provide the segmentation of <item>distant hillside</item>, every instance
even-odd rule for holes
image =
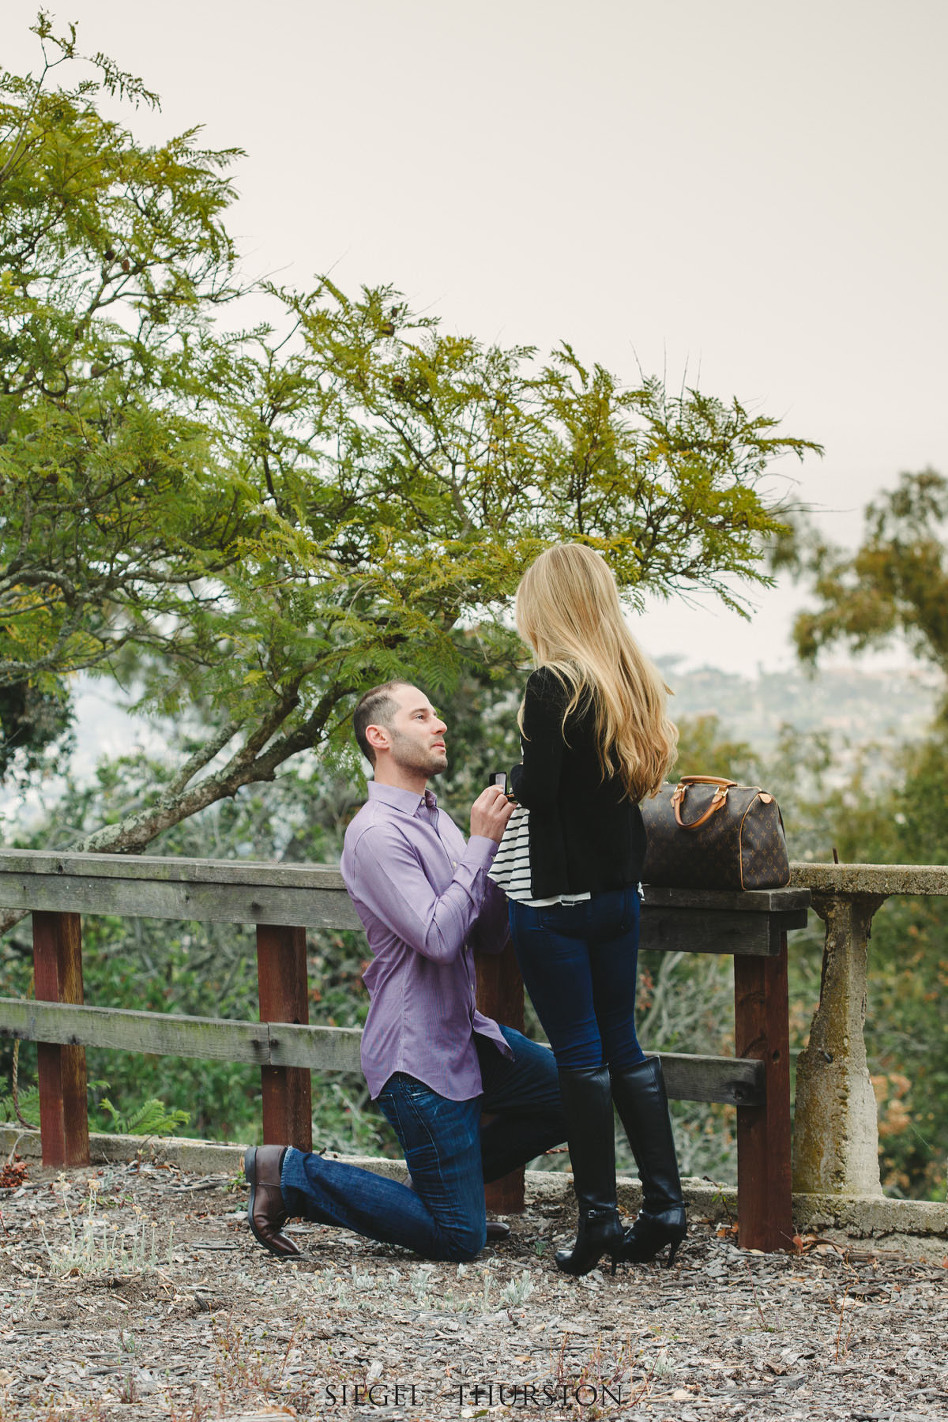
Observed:
[[[922,737],[933,716],[944,686],[938,673],[926,667],[882,672],[853,668],[819,671],[812,677],[802,670],[766,672],[750,678],[709,667],[681,671],[679,658],[658,658],[658,663],[673,693],[672,716],[715,715],[728,736],[747,742],[754,750],[765,751],[775,744],[781,724],[789,723],[801,731],[828,731],[841,743],[899,742]]]

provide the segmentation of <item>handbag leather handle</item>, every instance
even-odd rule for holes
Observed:
[[[737,785],[738,782],[720,777],[696,775],[689,775],[680,777],[679,784],[714,784],[723,787],[729,788]]]
[[[738,783],[714,777],[694,777],[683,777],[676,787],[671,802],[674,809],[675,820],[679,827],[686,829],[698,828],[709,820],[712,815],[726,805],[728,789]],[[717,787],[710,804],[704,813],[696,821],[688,822],[683,820],[681,813],[688,785],[697,783],[704,784],[713,784]]]

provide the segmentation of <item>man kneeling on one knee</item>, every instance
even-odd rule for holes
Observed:
[[[468,1261],[484,1246],[486,1235],[484,1183],[501,1178],[566,1137],[552,1052],[476,1011],[474,949],[499,953],[508,939],[506,898],[487,876],[512,808],[501,789],[492,785],[473,802],[468,843],[427,787],[430,777],[446,769],[445,726],[423,691],[402,682],[390,682],[365,693],[355,710],[354,727],[359,747],[375,769],[368,800],[347,829],[340,870],[366,932],[373,959],[364,975],[371,1003],[362,1039],[362,1064],[368,1086],[401,1141],[413,1188],[356,1167],[284,1146],[251,1147],[244,1163],[250,1189],[249,1222],[256,1239],[275,1254],[288,1258],[300,1252],[281,1229],[291,1215],[342,1227],[378,1241],[404,1246],[429,1259]]]

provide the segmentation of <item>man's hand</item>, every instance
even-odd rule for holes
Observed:
[[[488,786],[478,797],[472,805],[471,812],[470,831],[472,836],[482,836],[499,843],[514,807],[499,786]]]

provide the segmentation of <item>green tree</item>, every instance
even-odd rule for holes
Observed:
[[[801,659],[813,663],[825,647],[842,642],[858,653],[881,644],[902,633],[916,654],[948,673],[948,479],[930,468],[916,473],[902,473],[896,488],[885,492],[865,508],[863,541],[854,553],[825,543],[810,529],[798,529],[796,539],[784,545],[787,563],[812,580],[817,605],[799,614],[793,631]]]
[[[0,478],[0,682],[27,683],[63,697],[77,668],[126,678],[140,689],[143,705],[207,727],[149,805],[82,838],[88,849],[135,851],[172,825],[252,782],[270,779],[293,755],[327,745],[361,686],[396,674],[416,678],[436,692],[454,685],[463,670],[520,656],[501,617],[525,564],[550,541],[579,536],[606,554],[632,601],[651,591],[709,588],[733,606],[741,583],[766,582],[760,543],[782,525],[765,479],[775,458],[816,447],[778,432],[773,420],[691,390],[672,396],[653,378],[632,391],[564,345],[543,364],[531,348],[505,349],[446,334],[386,286],[350,298],[326,278],[309,294],[268,287],[273,321],[236,336],[218,328],[217,309],[239,297],[234,250],[222,223],[232,192],[225,172],[236,153],[203,153],[192,131],[157,148],[145,148],[95,107],[102,89],[147,104],[155,97],[99,55],[95,78],[55,92],[46,88],[52,67],[77,62],[75,33],[57,39],[42,16],[35,29],[50,60],[38,77],[2,76],[0,161]]]
[[[867,1049],[879,1101],[882,1173],[887,1190],[943,1199],[948,1128],[948,954],[948,903],[942,898],[897,897],[887,901],[874,918],[870,955]],[[901,474],[898,484],[866,506],[862,544],[853,553],[828,545],[808,529],[799,529],[784,550],[788,564],[812,579],[816,603],[797,618],[795,636],[801,658],[813,664],[826,647],[841,643],[858,653],[903,636],[917,656],[948,675],[948,480],[935,470]],[[868,748],[848,781],[825,792],[819,810],[826,843],[836,844],[844,862],[948,863],[948,685],[934,723],[924,741],[896,749]]]
[[[12,776],[26,781],[44,770],[48,757],[56,761],[72,745],[72,719],[70,710],[60,697],[26,681],[0,684],[0,784]]]
[[[217,458],[209,392],[215,354],[208,340],[208,311],[233,295],[234,251],[220,219],[233,194],[224,172],[234,153],[203,153],[190,132],[158,148],[143,148],[126,129],[100,116],[95,105],[101,90],[153,105],[155,97],[101,56],[93,62],[100,77],[48,92],[49,75],[60,65],[78,63],[74,35],[57,39],[42,14],[35,28],[46,60],[38,77],[0,76],[0,495],[0,686],[27,683],[63,695],[66,675],[111,660],[128,640],[162,649],[173,645],[173,630],[162,631],[162,618],[175,622],[184,595],[226,563],[238,519],[236,489]]]

